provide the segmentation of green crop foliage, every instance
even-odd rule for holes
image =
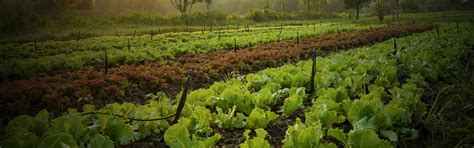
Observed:
[[[167,98],[154,99],[143,105],[129,103],[117,104],[109,104],[97,110],[93,105],[87,105],[80,111],[72,109],[57,117],[52,116],[46,111],[39,112],[36,116],[21,115],[10,121],[6,127],[0,143],[0,147],[58,147],[62,146],[77,147],[109,147],[130,144],[154,134],[164,134],[164,140],[169,147],[213,147],[222,137],[216,130],[236,129],[244,131],[245,140],[241,147],[269,147],[269,142],[264,139],[269,136],[266,131],[270,133],[272,122],[279,123],[288,116],[295,115],[294,109],[304,109],[305,122],[298,119],[289,125],[283,142],[284,147],[337,147],[335,143],[324,139],[325,136],[333,137],[348,147],[394,147],[400,141],[417,138],[419,132],[411,127],[413,118],[432,113],[421,100],[422,91],[427,85],[427,81],[434,81],[456,67],[452,67],[453,62],[459,62],[457,56],[469,52],[466,47],[474,44],[474,38],[470,37],[474,31],[472,27],[462,31],[449,31],[455,25],[442,23],[441,28],[447,31],[438,36],[435,31],[431,31],[397,39],[399,49],[393,49],[392,40],[382,43],[324,57],[318,57],[315,79],[316,97],[312,98],[305,92],[311,71],[311,61],[302,61],[276,68],[269,68],[249,75],[245,78],[236,78],[214,83],[210,88],[192,91],[179,122],[175,124],[165,120],[147,122],[141,121],[131,121],[111,115],[81,115],[81,113],[97,111],[122,115],[126,117],[147,119],[168,116],[176,111],[176,105]],[[311,99],[311,106],[301,106],[301,102],[306,99]],[[251,137],[249,129],[254,130],[257,136]],[[282,108],[274,107],[279,103]],[[279,109],[282,111],[272,112]]]

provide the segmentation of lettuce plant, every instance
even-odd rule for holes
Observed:
[[[236,106],[235,106],[231,109],[229,109],[227,113],[225,113],[219,108],[215,109],[217,110],[217,114],[214,114],[214,123],[216,123],[219,128],[229,129],[236,128],[244,128],[246,125],[246,121],[245,123],[246,117],[241,113],[236,113]]]
[[[287,117],[294,113],[297,110],[302,107],[303,107],[303,101],[306,96],[304,87],[298,88],[293,87],[293,88],[290,89],[290,96],[287,98],[286,98],[282,107],[281,111],[283,114],[283,116]]]
[[[188,129],[190,123],[187,118],[183,118],[178,121],[178,123],[173,125],[169,128],[168,128],[164,134],[164,139],[167,145],[171,147],[172,148],[193,148],[210,147],[214,146],[221,137],[221,135],[219,134],[215,134],[214,136],[206,138],[199,137],[195,135],[190,133]]]
[[[320,147],[337,147],[337,146],[331,143],[329,144],[321,143],[321,139],[323,138],[324,134],[320,123],[316,123],[311,125],[307,125],[303,124],[299,118],[296,118],[296,123],[292,126],[289,127],[286,133],[285,138],[282,142],[283,142],[283,147],[303,147],[307,148]]]
[[[371,129],[364,128],[362,129],[351,130],[348,134],[348,141],[347,143],[349,147],[358,148],[392,148],[391,144],[387,141],[379,139],[379,138],[376,132]]]
[[[256,134],[256,136],[252,138],[250,138],[249,133],[251,132],[250,130],[246,130],[244,133],[244,136],[246,140],[244,143],[240,144],[240,147],[243,148],[270,148],[270,146],[269,142],[265,140],[265,138],[268,134],[264,129],[260,128],[259,128],[255,130]]]
[[[256,109],[253,109],[246,121],[247,121],[247,126],[252,129],[262,128],[266,128],[266,127],[270,122],[278,117],[278,115],[270,111],[263,111],[265,110],[258,108],[254,108]]]

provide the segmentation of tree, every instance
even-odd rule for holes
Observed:
[[[266,1],[265,11],[268,12],[270,9],[270,2],[271,1],[267,0]]]
[[[213,2],[213,0],[204,0],[206,4],[206,8],[209,15],[211,7],[211,6]]]
[[[281,10],[282,12],[286,12],[287,10],[287,5],[286,7],[287,3],[287,0],[280,0],[281,4]]]
[[[191,12],[192,7],[194,4],[199,2],[203,2],[203,0],[171,0],[172,5],[177,9],[183,14],[185,14]]]
[[[396,11],[395,9],[396,13],[396,18],[399,18],[399,0],[395,0],[395,7]]]
[[[400,7],[403,13],[404,12],[410,12],[419,11],[421,8],[421,4],[419,2],[411,0],[402,0],[399,5],[400,5]]]
[[[74,9],[91,9],[94,5],[95,1],[91,0],[69,0],[67,1],[68,5],[67,7]]]
[[[384,20],[385,10],[385,0],[375,0],[375,6],[378,16],[379,20],[382,21]]]
[[[355,8],[356,10],[356,20],[360,19],[359,18],[359,12],[361,8],[369,2],[369,0],[344,0],[344,1],[346,8],[346,9],[350,9]]]

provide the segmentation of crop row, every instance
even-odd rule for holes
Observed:
[[[1,147],[29,147],[42,146],[47,147],[64,146],[97,147],[110,147],[129,144],[152,135],[164,135],[153,139],[155,144],[165,143],[171,147],[211,147],[217,144],[222,146],[227,137],[225,132],[246,130],[233,145],[239,144],[243,147],[270,147],[270,145],[288,147],[336,147],[340,146],[357,147],[393,147],[397,142],[416,139],[418,132],[411,127],[414,121],[426,113],[426,106],[421,100],[422,91],[427,85],[426,81],[434,81],[459,62],[456,57],[469,51],[466,46],[474,44],[474,40],[471,36],[474,30],[443,33],[439,36],[433,31],[398,39],[395,48],[392,40],[369,47],[332,55],[326,58],[318,57],[316,62],[314,87],[317,91],[315,96],[309,93],[311,87],[307,85],[310,80],[313,66],[311,61],[304,61],[297,64],[268,69],[243,77],[215,83],[207,89],[194,90],[189,94],[179,121],[174,124],[166,120],[154,121],[133,121],[109,115],[100,114],[96,115],[82,113],[99,112],[123,115],[128,118],[148,119],[167,116],[174,112],[177,106],[164,95],[150,95],[151,101],[143,106],[130,103],[116,104],[109,104],[98,110],[92,105],[85,105],[82,111],[71,109],[60,117],[52,119],[47,111],[42,111],[34,117],[23,115],[17,117],[8,124],[4,138],[0,143]],[[279,128],[284,128],[284,139],[280,141],[271,125],[283,123]],[[306,102],[310,102],[310,106],[306,106]],[[278,122],[284,120],[289,122]]]
[[[171,59],[178,55],[190,53],[202,53],[226,49],[241,48],[254,45],[301,37],[314,36],[338,31],[357,30],[363,29],[369,27],[355,24],[325,24],[318,26],[305,27],[299,26],[291,26],[278,29],[257,29],[240,32],[231,31],[227,32],[183,33],[172,33],[156,35],[145,35],[133,37],[113,36],[92,38],[76,41],[52,41],[33,43],[18,44],[14,43],[5,45],[2,49],[1,56],[4,60],[0,66],[3,80],[12,80],[60,71],[81,69],[87,66],[102,67],[107,63],[108,66],[115,66],[127,64],[141,64],[153,61],[159,61],[165,59]],[[106,55],[107,61],[103,60]]]
[[[106,75],[103,70],[85,69],[56,75],[4,83],[0,85],[1,103],[6,105],[2,109],[3,113],[10,116],[31,111],[37,111],[46,107],[54,112],[60,112],[69,107],[76,107],[90,103],[98,105],[114,102],[140,101],[136,98],[143,98],[142,92],[151,92],[159,90],[167,92],[177,90],[186,76],[187,70],[193,69],[195,77],[196,86],[202,86],[206,83],[221,79],[225,73],[236,71],[249,72],[277,65],[281,63],[307,58],[311,51],[306,49],[313,48],[320,49],[320,54],[325,54],[338,49],[345,49],[381,41],[394,37],[398,37],[417,32],[422,32],[432,27],[428,25],[399,25],[371,30],[365,30],[354,32],[345,32],[329,34],[316,37],[301,39],[299,44],[294,41],[284,41],[232,51],[221,51],[202,54],[190,54],[181,56],[173,60],[167,60],[140,65],[127,65],[110,69]]]

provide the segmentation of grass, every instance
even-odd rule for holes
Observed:
[[[430,88],[425,91],[424,95],[426,96],[424,101],[429,105],[429,112],[426,113],[421,120],[423,127],[419,127],[420,137],[409,147],[419,147],[470,147],[474,146],[474,99],[472,98],[474,95],[474,71],[474,59],[471,58],[474,56],[473,44],[466,48],[466,53],[460,59],[457,70],[446,72],[446,74],[443,78],[436,82],[430,82]]]

